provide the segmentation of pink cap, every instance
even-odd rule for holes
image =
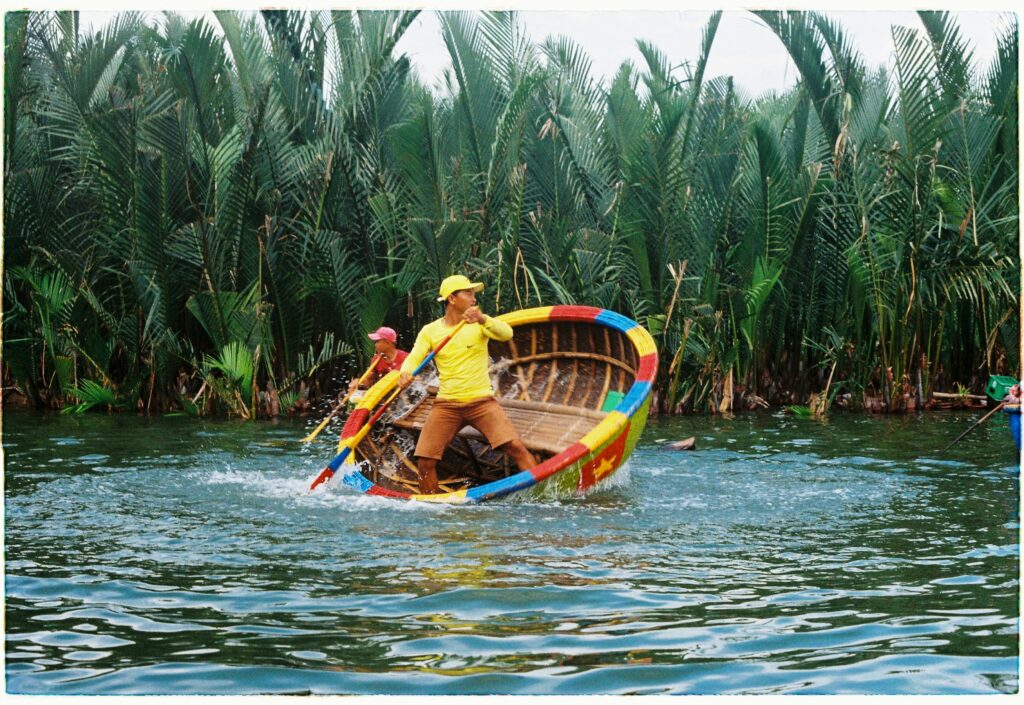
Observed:
[[[372,333],[367,336],[374,341],[383,340],[387,340],[393,343],[397,342],[397,335],[395,330],[389,327],[382,326]]]

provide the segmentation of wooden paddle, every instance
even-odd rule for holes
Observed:
[[[355,388],[348,393],[342,400],[337,403],[325,419],[309,434],[300,441],[304,442],[310,442],[314,440],[327,425],[328,423],[348,401],[356,389],[364,383],[375,367],[382,355],[379,353],[374,355],[367,369],[360,378]]]
[[[965,431],[941,451],[946,452],[947,451],[960,440],[967,435],[973,430],[979,426],[993,415],[1004,407],[1008,403],[1004,401],[999,404],[991,411]]]
[[[317,477],[310,486],[310,491],[329,480],[356,446],[363,440],[371,428],[379,419],[394,400],[404,390],[396,383],[396,388],[377,410],[360,429],[357,433],[343,442],[344,448],[334,457]],[[412,377],[416,377],[421,371],[462,328],[467,322],[464,320],[459,322],[454,331],[441,341],[438,345],[415,369],[412,373]]]

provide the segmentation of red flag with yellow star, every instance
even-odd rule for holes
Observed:
[[[602,452],[581,469],[578,489],[583,490],[592,486],[609,474],[621,463],[625,448],[626,441],[629,434],[631,423],[627,422],[624,428],[613,442],[606,447]]]

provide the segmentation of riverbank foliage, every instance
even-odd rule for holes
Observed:
[[[725,411],[739,398],[803,404],[811,393],[861,406],[873,398],[892,412],[957,384],[978,390],[990,374],[1019,371],[1017,26],[996,27],[999,51],[991,65],[977,67],[952,17],[921,11],[917,27],[892,27],[893,71],[867,67],[841,26],[815,12],[755,12],[788,51],[800,75],[797,87],[783,94],[741,95],[729,77],[705,74],[721,14],[712,14],[701,43],[670,56],[640,40],[641,65],[626,62],[607,82],[596,81],[585,53],[567,36],[531,43],[510,13],[440,13],[441,32],[452,65],[436,87],[422,84],[396,46],[417,12],[216,12],[216,25],[168,13],[157,28],[126,12],[96,34],[84,34],[73,11],[5,14],[3,382],[39,405],[255,414],[260,390],[273,386],[286,409],[310,393],[332,393],[370,358],[366,331],[391,324],[409,345],[419,326],[437,316],[436,282],[459,271],[488,283],[481,301],[488,312],[569,302],[611,308],[644,323],[660,346],[657,403],[662,411]]]

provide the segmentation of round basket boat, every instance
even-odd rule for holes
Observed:
[[[394,498],[451,503],[478,502],[505,497],[514,493],[553,491],[562,494],[585,491],[610,477],[632,453],[646,422],[658,359],[653,338],[639,323],[612,311],[584,306],[552,306],[516,311],[496,317],[513,327],[513,338],[505,342],[489,341],[490,372],[497,398],[539,465],[522,472],[502,453],[489,447],[485,439],[472,427],[464,427],[449,446],[437,467],[442,494],[419,495],[413,448],[438,391],[430,383],[415,385],[405,392],[402,406],[384,418],[355,447],[342,471],[344,484],[368,494]],[[399,373],[391,372],[370,388],[349,417],[342,432],[342,440],[355,436],[381,401],[394,389]]]

